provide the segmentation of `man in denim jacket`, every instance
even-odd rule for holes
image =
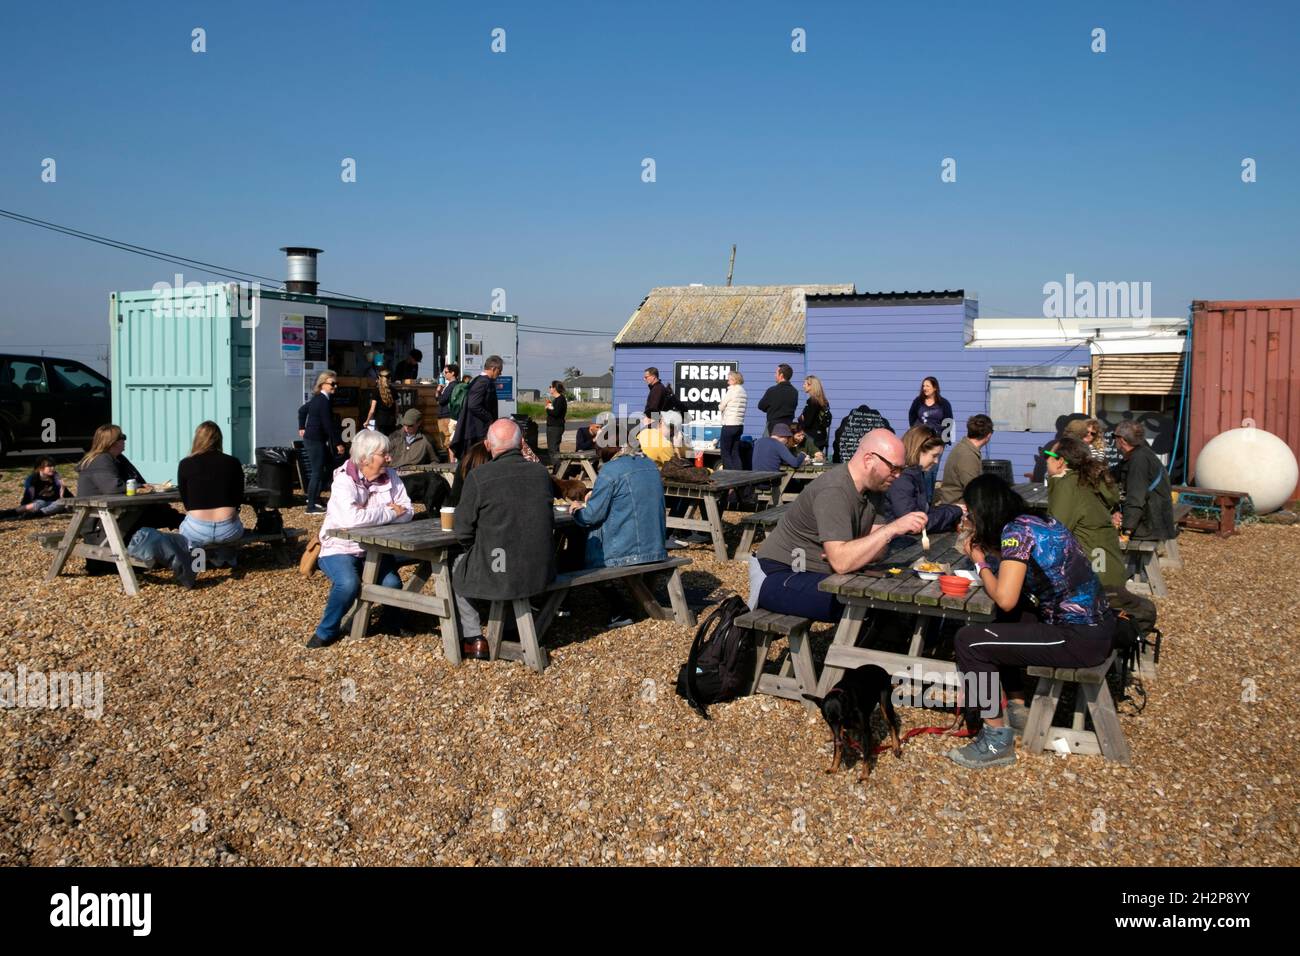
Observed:
[[[575,525],[588,531],[585,550],[586,568],[619,567],[666,560],[666,522],[663,486],[658,467],[630,443],[617,456],[601,467],[592,491],[583,503],[572,505]],[[611,609],[607,627],[620,627],[633,623],[627,604],[610,581],[596,588]]]
[[[586,547],[586,566],[590,568],[625,566],[666,560],[666,515],[662,480],[658,468],[644,455],[628,446],[600,469],[592,491],[584,502],[573,505],[574,524],[589,530]]]

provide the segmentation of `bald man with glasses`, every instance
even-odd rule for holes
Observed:
[[[844,609],[835,596],[819,590],[819,583],[832,573],[851,573],[884,556],[892,539],[904,534],[917,534],[926,526],[927,514],[915,511],[873,528],[876,516],[883,511],[883,494],[903,471],[904,449],[901,440],[888,429],[875,429],[863,437],[852,459],[830,470],[806,487],[750,560],[750,606],[830,623],[838,620]]]

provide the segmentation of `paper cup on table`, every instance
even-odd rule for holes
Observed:
[[[451,507],[442,507],[440,510],[440,519],[442,529],[448,531],[454,530],[454,522],[455,508]]]

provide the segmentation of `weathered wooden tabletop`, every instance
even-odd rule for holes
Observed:
[[[337,528],[331,530],[332,536],[356,542],[363,545],[373,545],[396,551],[416,552],[440,550],[459,544],[455,531],[443,531],[438,520],[420,520],[407,523],[379,525],[347,529]],[[561,528],[571,525],[574,521],[570,513],[556,511],[554,517],[556,527]]]
[[[1013,490],[1022,497],[1029,506],[1036,509],[1046,509],[1048,504],[1048,491],[1046,483],[1031,482],[1014,485]]]
[[[864,573],[831,575],[821,582],[820,589],[835,594],[846,604],[856,603],[879,609],[931,615],[940,615],[980,622],[993,620],[995,613],[993,602],[984,588],[972,585],[963,597],[943,595],[939,581],[925,581],[908,568],[923,555],[919,538],[906,536],[896,539],[886,559],[863,568]],[[931,535],[930,561],[950,565],[955,569],[973,569],[970,560],[956,548],[956,532]],[[903,569],[895,574],[889,572],[894,568]]]
[[[64,499],[69,508],[96,509],[107,508],[120,509],[146,506],[153,503],[176,503],[180,501],[180,494],[177,488],[132,494],[96,495]],[[251,504],[258,504],[265,501],[272,494],[271,490],[255,486],[246,486],[244,490],[244,501]]]
[[[779,481],[783,475],[778,471],[764,471],[730,470],[724,469],[713,473],[708,483],[692,483],[665,481],[665,494],[672,495],[708,494],[734,490]]]

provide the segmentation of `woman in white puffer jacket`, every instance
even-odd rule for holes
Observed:
[[[720,444],[723,468],[738,470],[743,468],[739,453],[739,443],[743,431],[748,402],[748,396],[743,386],[744,378],[738,369],[728,374],[729,385],[722,398],[719,405],[722,426]]]

